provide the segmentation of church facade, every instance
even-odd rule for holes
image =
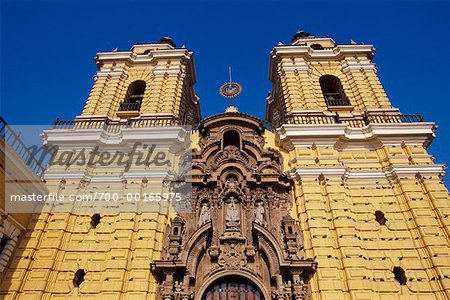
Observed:
[[[196,75],[192,52],[164,38],[155,43],[134,45],[130,51],[99,52],[96,57],[98,69],[91,92],[81,115],[70,121],[57,120],[53,128],[43,135],[45,144],[76,152],[82,147],[92,149],[97,145],[110,152],[120,148],[128,152],[131,141],[160,142],[161,135],[177,141],[179,137],[171,128],[178,125],[191,125],[192,148],[188,182],[190,208],[175,212],[162,204],[150,212],[90,213],[60,213],[52,211],[33,215],[20,235],[7,265],[1,274],[0,296],[6,299],[120,299],[199,300],[234,299],[246,300],[367,299],[450,299],[450,197],[443,181],[445,166],[436,163],[426,149],[435,137],[436,125],[419,115],[405,115],[392,105],[377,76],[377,67],[372,61],[375,50],[372,45],[336,43],[331,37],[318,37],[299,30],[288,44],[277,44],[270,53],[269,74],[273,89],[266,99],[266,120],[246,114],[231,106],[223,113],[201,119],[199,98],[194,91]],[[103,190],[119,194],[143,194],[151,183],[146,166],[133,166],[129,169],[112,166],[51,165],[43,174],[48,191],[68,195]]]

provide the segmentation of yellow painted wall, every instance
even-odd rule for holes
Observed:
[[[347,180],[337,176],[306,177],[297,180],[294,193],[298,215],[298,220],[304,234],[305,248],[308,257],[314,257],[318,262],[318,269],[311,281],[314,299],[449,299],[450,277],[450,229],[450,205],[448,192],[442,180],[436,176],[413,176],[401,178]],[[402,159],[393,158],[392,154],[409,152],[408,146],[402,149],[386,147],[377,151],[344,151],[338,152],[328,149],[295,149],[309,158],[320,157],[317,165],[310,161],[301,161],[301,167],[334,165],[334,154],[342,161],[348,160],[355,163],[349,166],[351,170],[380,170],[385,163],[402,164]],[[403,267],[409,280],[405,287],[395,281],[392,271],[395,266]],[[384,213],[388,222],[381,226],[375,219],[374,213],[379,210]],[[417,148],[415,153],[426,153],[423,148]]]

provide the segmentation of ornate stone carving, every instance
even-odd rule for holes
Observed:
[[[290,300],[307,299],[308,276],[315,270],[315,261],[304,258],[301,233],[294,219],[288,217],[291,204],[291,182],[282,169],[282,155],[274,149],[265,148],[264,129],[262,121],[253,117],[238,113],[226,113],[206,119],[199,124],[200,150],[195,150],[193,154],[191,179],[192,183],[192,211],[184,211],[172,221],[166,232],[167,238],[162,257],[166,260],[156,261],[152,264],[152,270],[162,288],[174,292],[171,299],[200,299],[210,287],[206,286],[209,278],[223,274],[217,282],[230,286],[227,275],[241,277],[242,281],[248,283],[268,300],[273,296],[277,299]],[[239,139],[227,144],[223,138],[224,132],[234,131],[233,136]],[[250,278],[257,278],[264,286],[256,286]],[[177,285],[173,278],[182,283]]]
[[[170,260],[171,259],[177,259],[179,256],[180,249],[182,240],[182,233],[184,226],[184,221],[179,215],[172,220],[172,225],[170,234],[168,235],[169,239],[168,252]]]
[[[221,247],[218,262],[220,266],[224,266],[228,269],[236,270],[239,269],[247,264],[247,257],[245,254],[245,244],[241,241],[235,240],[225,241]]]

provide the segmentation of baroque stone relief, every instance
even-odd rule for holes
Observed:
[[[201,299],[210,284],[209,279],[218,277],[216,282],[227,284],[230,278],[240,277],[258,286],[264,299],[309,299],[308,280],[316,265],[312,259],[305,259],[300,230],[295,220],[290,217],[289,212],[291,205],[291,181],[282,170],[282,156],[276,149],[264,148],[264,128],[261,120],[241,113],[224,113],[204,120],[199,126],[200,142],[201,149],[193,152],[191,180],[192,186],[192,210],[180,213],[166,229],[164,248],[161,260],[153,262],[151,266],[160,288],[159,299]],[[226,131],[232,131],[234,139],[224,140],[223,136]]]

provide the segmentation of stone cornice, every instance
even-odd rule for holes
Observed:
[[[27,228],[18,221],[10,214],[8,214],[5,210],[0,207],[0,224],[3,222],[9,222],[21,232],[24,232],[26,229]]]
[[[45,130],[42,135],[44,141],[44,145],[51,146],[57,146],[61,149],[76,149],[87,148],[97,146],[112,147],[118,150],[117,146],[126,148],[130,147],[130,143],[138,142],[147,143],[157,143],[157,147],[170,147],[176,144],[183,144],[185,139],[189,133],[181,127],[174,127],[156,126],[154,127],[130,128],[122,127],[116,132],[109,132],[103,129],[92,128],[84,129],[80,128],[72,129],[59,129]],[[110,125],[113,126],[121,126],[119,125]]]
[[[374,55],[375,49],[373,45],[366,45],[357,44],[353,45],[338,45],[330,49],[319,50],[315,50],[308,46],[299,46],[293,45],[281,46],[277,46],[272,50],[271,55],[273,58],[286,55],[291,56],[294,54],[297,56],[302,56],[309,59],[315,58],[338,59],[348,56],[353,56],[356,54],[364,54],[370,58]]]
[[[161,59],[167,59],[171,60],[178,59],[183,62],[187,62],[188,66],[188,72],[190,72],[190,77],[192,81],[192,85],[197,80],[194,62],[193,53],[186,49],[179,48],[177,49],[164,49],[152,50],[147,54],[143,55],[139,55],[131,51],[109,52],[100,52],[96,54],[95,60],[97,65],[100,66],[104,62],[124,62],[131,65],[140,64],[150,64],[155,62]],[[109,72],[99,69],[104,73],[108,73]]]
[[[320,59],[329,60],[338,60],[343,59],[346,57],[358,55],[363,55],[367,57],[369,61],[371,61],[375,52],[375,49],[373,45],[364,45],[356,44],[354,45],[338,45],[335,47],[329,49],[319,50],[315,50],[308,46],[290,45],[274,47],[270,54],[269,71],[269,79],[274,82],[274,74],[277,69],[277,65],[282,57],[302,57],[308,60]]]
[[[441,176],[439,177],[445,176],[446,169],[444,165],[440,164],[434,164],[432,165],[392,165],[382,169],[368,170],[354,170],[347,166],[318,166],[296,167],[292,169],[288,172],[291,178],[298,179],[309,177],[310,178],[316,178],[321,175],[327,177],[341,177],[345,180],[380,180],[403,176],[415,176],[416,174]]]
[[[44,175],[45,181],[58,181],[63,178],[66,180],[87,180],[91,183],[115,183],[122,182],[125,180],[140,180],[145,177],[150,181],[153,180],[158,180],[158,182],[162,182],[162,179],[168,178],[171,174],[167,170],[161,169],[162,170],[141,171],[131,170],[127,172],[119,173],[121,172],[114,172],[113,174],[107,175],[90,174],[86,171],[80,171],[68,170],[60,171],[48,170]],[[116,166],[112,166],[113,169],[118,167]]]
[[[32,188],[37,192],[42,193],[46,193],[46,188],[41,178],[34,173],[21,157],[18,156],[15,151],[11,148],[9,144],[5,143],[5,178],[6,184],[15,184],[15,181],[20,182],[27,182],[28,189]],[[36,155],[36,159],[39,159],[40,152]],[[16,184],[20,189],[21,187],[20,183]]]
[[[337,149],[378,149],[385,145],[401,145],[403,144],[428,146],[435,137],[434,133],[437,127],[434,122],[419,122],[415,123],[372,123],[365,127],[361,128],[353,128],[345,124],[285,124],[277,129],[278,140],[281,147],[287,150],[291,150],[296,147],[307,147],[312,145],[333,147]]]
[[[108,68],[102,68],[98,71],[94,77],[94,78],[96,81],[98,77],[108,77],[106,76],[115,77],[120,77],[125,78],[128,76],[128,72],[127,69],[120,67],[116,67],[112,69]]]
[[[97,53],[95,59],[97,64],[102,62],[109,61],[116,61],[114,62],[122,61],[134,63],[137,62],[151,62],[157,59],[167,58],[168,59],[179,58],[190,59],[193,53],[186,49],[168,49],[166,50],[151,50],[148,54],[140,55],[135,53],[131,51],[109,52],[101,52]]]
[[[303,72],[307,73],[311,71],[311,67],[309,62],[303,61],[299,61],[301,62],[282,62],[280,67],[279,68],[280,71],[289,72],[295,72],[293,71]]]
[[[444,176],[446,172],[446,167],[442,164],[435,164],[431,165],[394,165],[386,167],[385,170],[386,173],[394,173],[398,176],[412,175],[416,175],[418,173],[422,175],[431,175]]]
[[[342,63],[342,71],[345,73],[356,70],[358,71],[361,70],[372,70],[376,72],[377,72],[377,68],[375,64],[373,63],[368,59],[367,60],[361,61],[351,60],[353,61],[346,61]]]
[[[320,166],[318,167],[297,167],[292,169],[288,172],[291,178],[296,179],[294,178],[311,177],[317,178],[319,175],[328,176],[342,176],[348,171],[346,166]]]

